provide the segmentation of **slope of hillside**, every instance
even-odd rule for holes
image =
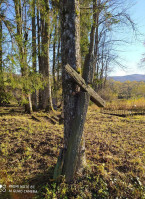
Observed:
[[[119,76],[110,76],[109,79],[113,79],[113,80],[122,82],[129,81],[145,81],[145,75],[139,74],[131,74],[133,75]]]

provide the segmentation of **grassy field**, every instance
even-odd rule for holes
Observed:
[[[131,109],[138,111],[145,111],[145,98],[141,97],[141,98],[134,99],[134,98],[129,99],[113,100],[112,102],[108,102],[105,107],[105,109],[123,110],[133,110]]]
[[[141,199],[145,198],[145,175],[145,116],[132,116],[123,118],[107,114],[102,114],[93,106],[89,108],[85,127],[87,166],[84,172],[83,176],[79,176],[75,180],[73,184],[66,184],[63,176],[57,183],[52,179],[54,167],[56,163],[59,151],[62,146],[63,138],[63,125],[59,125],[59,123],[51,120],[52,115],[47,113],[41,112],[30,115],[24,114],[22,109],[18,107],[0,107],[0,138],[1,142],[0,149],[0,184],[6,185],[6,192],[2,192],[2,187],[0,190],[0,198],[3,199],[37,199],[48,198],[61,199],[71,199],[75,198],[80,199],[100,199],[105,198],[120,199]],[[56,116],[61,113],[54,112]],[[17,193],[19,189],[22,193]]]

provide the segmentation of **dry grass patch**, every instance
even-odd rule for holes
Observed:
[[[63,125],[59,125],[58,122],[54,124],[47,119],[55,115],[51,113],[50,114],[42,112],[34,114],[34,118],[30,115],[24,114],[18,111],[2,109],[0,118],[0,138],[1,142],[0,149],[0,184],[35,184],[39,193],[29,197],[27,194],[27,199],[32,198],[56,198],[60,199],[69,198],[88,198],[93,199],[100,198],[133,198],[131,199],[139,198],[143,199],[145,197],[144,182],[145,161],[144,157],[145,145],[145,116],[136,116],[124,118],[102,114],[94,107],[89,107],[85,127],[87,161],[88,165],[84,172],[84,176],[80,176],[70,185],[66,185],[64,177],[57,183],[52,180],[53,168],[56,163],[60,147],[62,146],[63,136]],[[7,193],[8,195],[0,196],[3,199],[8,198],[12,199],[15,197]],[[22,195],[18,194],[16,197],[22,199]]]

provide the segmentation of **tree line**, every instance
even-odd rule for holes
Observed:
[[[116,101],[118,99],[126,100],[131,99],[136,99],[145,98],[145,82],[143,81],[127,81],[123,82],[111,80],[108,80],[104,88],[99,91],[99,93],[102,97],[104,99],[107,101],[111,102],[112,101]]]
[[[19,88],[21,92],[20,95],[26,112],[31,112],[38,109],[53,110],[52,97],[56,98],[60,95],[62,87],[62,62],[63,58],[62,49],[62,16],[61,1],[57,0],[7,0],[2,0],[0,4],[0,76],[0,104],[6,101],[7,95],[5,87],[8,83],[11,84],[11,89]],[[119,64],[118,61],[118,55],[115,53],[114,46],[121,41],[113,39],[113,33],[117,30],[115,29],[128,25],[135,26],[127,12],[128,7],[124,1],[118,0],[80,0],[79,5],[79,9],[75,11],[79,16],[80,24],[77,28],[80,32],[80,44],[76,42],[80,51],[81,56],[78,61],[77,72],[88,78],[88,83],[97,91],[103,88],[106,83],[108,72],[111,66]],[[89,69],[89,64],[92,67]]]

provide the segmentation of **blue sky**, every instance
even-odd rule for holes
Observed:
[[[118,67],[114,67],[115,69],[109,74],[111,75],[115,75],[119,76],[133,74],[145,74],[145,67],[143,68],[139,67],[140,63],[140,59],[141,60],[143,56],[142,56],[145,52],[145,45],[143,44],[145,40],[145,0],[131,0],[129,1],[135,3],[135,4],[129,11],[131,17],[137,26],[139,32],[137,32],[137,36],[130,30],[128,28],[124,29],[122,36],[126,38],[130,41],[130,43],[125,45],[121,45],[119,48],[119,50],[124,51],[119,53],[120,56],[123,60],[123,64],[125,64],[126,68],[124,69],[122,69]]]

